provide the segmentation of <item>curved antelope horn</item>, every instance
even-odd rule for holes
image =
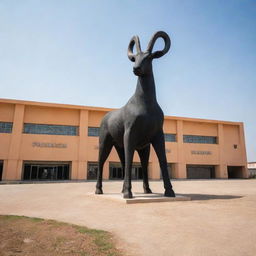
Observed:
[[[147,51],[151,53],[152,58],[157,58],[161,57],[165,54],[167,53],[170,48],[171,44],[171,41],[167,33],[166,33],[162,31],[157,31],[152,37],[148,45]],[[163,50],[152,53],[153,48],[156,41],[159,37],[163,38],[165,43],[165,46]]]
[[[129,44],[128,49],[127,55],[128,53],[128,57],[133,63],[135,60],[135,54],[133,52],[134,45],[136,45],[136,47],[137,53],[141,52],[141,50],[139,38],[138,36],[133,36]]]

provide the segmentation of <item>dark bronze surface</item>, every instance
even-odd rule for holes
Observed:
[[[160,57],[167,53],[170,47],[171,43],[169,36],[164,31],[159,31],[153,35],[145,52],[141,51],[139,36],[134,36],[131,40],[128,47],[128,58],[134,63],[133,72],[138,78],[136,90],[134,94],[130,99],[125,106],[120,109],[107,113],[102,120],[100,128],[99,147],[99,166],[97,178],[96,194],[102,194],[102,178],[103,166],[113,146],[114,146],[118,154],[123,167],[125,171],[124,183],[122,192],[124,198],[132,198],[131,183],[131,172],[133,157],[135,150],[138,152],[140,158],[143,171],[143,185],[145,193],[152,193],[149,187],[148,178],[148,163],[151,143],[158,157],[163,179],[165,191],[164,195],[170,197],[175,197],[169,177],[165,152],[165,145],[163,129],[163,123],[164,117],[163,112],[157,102],[155,89],[155,85],[152,66],[152,60]],[[164,38],[165,46],[163,50],[153,52],[155,41],[159,38]],[[135,45],[137,53],[132,52]]]

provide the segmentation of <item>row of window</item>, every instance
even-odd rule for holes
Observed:
[[[38,134],[55,135],[59,135],[76,136],[79,134],[79,130],[78,126],[56,125],[38,124],[24,123],[23,133],[30,134]],[[217,137],[213,136],[206,136],[188,135],[184,135],[183,138],[183,142],[188,143],[192,143],[213,144],[217,144]],[[0,122],[0,133],[11,133],[12,131],[12,125],[14,125],[10,122]],[[88,136],[98,137],[99,135],[99,127],[88,127]],[[176,136],[176,134],[172,134],[166,133],[165,135],[164,133],[165,141],[168,142],[175,142],[177,141]]]
[[[183,135],[183,142],[186,143],[192,143],[211,144],[217,144],[217,137],[215,136],[207,136],[189,135]],[[98,137],[99,135],[99,128],[97,127],[88,127],[88,136]],[[175,142],[177,141],[176,136],[176,134],[172,134],[166,133],[165,135],[164,133],[165,141],[168,142]]]
[[[217,144],[217,137],[213,136],[204,136],[188,135],[184,135],[183,138],[183,142],[188,143],[193,143],[210,144]]]
[[[12,131],[12,129],[13,123],[9,122],[0,122],[0,133],[11,133]]]
[[[27,134],[38,134],[57,135],[62,135],[77,136],[78,134],[78,127],[76,126],[59,125],[55,125],[37,124],[33,124],[25,123],[23,132]]]

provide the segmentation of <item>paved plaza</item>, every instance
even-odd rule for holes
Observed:
[[[125,204],[99,196],[95,197],[89,194],[95,189],[95,182],[69,183],[35,184],[0,185],[0,214],[13,214],[57,220],[109,231],[113,233],[117,240],[117,246],[125,250],[127,255],[162,256],[200,256],[233,255],[254,256],[256,252],[256,180],[186,180],[173,182],[175,192],[182,195],[191,197],[192,201],[183,201],[131,204]],[[103,184],[104,193],[117,193],[121,191],[122,183],[108,181]],[[152,190],[157,193],[163,192],[163,185],[161,181],[151,181],[150,185]],[[142,182],[133,182],[133,192],[142,192]]]

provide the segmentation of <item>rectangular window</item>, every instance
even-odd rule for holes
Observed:
[[[176,134],[164,134],[165,140],[167,142],[176,142]]]
[[[98,127],[88,127],[88,136],[98,137],[99,136],[99,132],[100,128]]]
[[[183,142],[186,143],[193,143],[210,144],[217,144],[217,137],[213,136],[205,136],[189,135],[183,135]]]
[[[57,135],[64,135],[77,136],[78,134],[78,127],[76,126],[57,125],[36,124],[33,124],[25,123],[23,133],[30,134],[38,134]]]
[[[13,123],[9,122],[0,122],[0,133],[12,133],[12,131]]]

